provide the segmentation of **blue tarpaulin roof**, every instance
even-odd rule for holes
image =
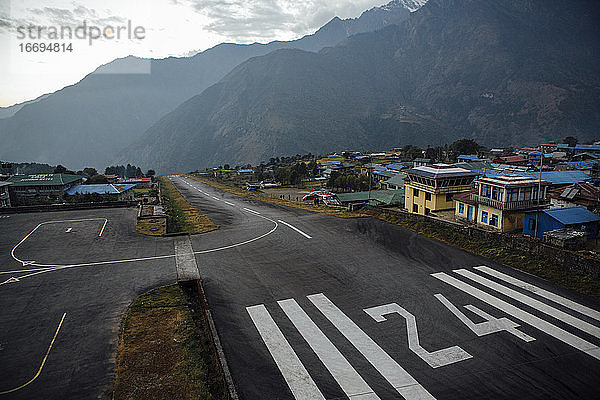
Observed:
[[[88,185],[77,185],[72,187],[68,189],[65,193],[69,195],[80,194],[119,194],[123,192],[136,186],[135,184],[126,184],[122,185],[116,184],[92,184]]]
[[[564,225],[572,225],[588,223],[589,222],[600,221],[600,216],[593,213],[585,208],[580,206],[570,207],[552,209],[548,210],[544,210],[543,212],[555,219]]]

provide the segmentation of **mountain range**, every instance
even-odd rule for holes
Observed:
[[[323,49],[317,53],[285,48],[243,62],[216,84],[185,102],[148,129],[140,139],[126,149],[121,159],[163,171],[184,171],[227,163],[234,164],[255,163],[273,156],[301,153],[321,153],[342,149],[356,150],[389,148],[408,144],[424,145],[448,143],[458,138],[472,138],[488,146],[528,145],[549,139],[575,136],[582,140],[598,139],[600,130],[600,23],[597,3],[591,0],[573,0],[567,3],[557,0],[431,0],[403,22],[374,32],[353,35],[336,46]]]
[[[0,109],[0,137],[3,144],[0,148],[0,159],[11,161],[27,160],[39,162],[60,163],[77,168],[88,166],[102,167],[115,158],[120,150],[134,142],[161,117],[188,99],[216,83],[236,66],[253,57],[264,55],[279,49],[299,49],[311,52],[335,45],[354,34],[377,30],[389,25],[400,23],[427,0],[395,0],[382,7],[376,7],[364,12],[360,17],[351,19],[334,18],[315,33],[294,41],[244,45],[224,43],[190,57],[158,59],[147,60],[134,57],[119,59],[100,67],[79,82],[51,94],[45,95],[34,101]],[[143,70],[149,61],[151,73],[121,73],[127,71]]]

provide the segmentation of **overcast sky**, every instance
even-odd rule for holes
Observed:
[[[99,66],[119,57],[130,55],[158,58],[193,54],[222,42],[250,43],[294,39],[313,32],[335,16],[342,18],[357,17],[365,10],[389,2],[384,0],[86,0],[0,0],[0,107],[32,99],[76,82]],[[61,51],[27,52],[27,43],[50,43],[71,44],[72,51]],[[70,28],[81,37],[84,30],[75,30],[86,22],[86,37],[60,40],[47,35],[58,34],[63,26],[63,35],[67,36]],[[90,33],[94,33],[101,30],[101,38],[90,42]],[[45,27],[41,32],[42,39],[38,39],[38,27]],[[35,26],[30,35],[29,26]]]

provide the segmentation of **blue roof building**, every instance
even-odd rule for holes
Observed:
[[[596,238],[598,235],[598,226],[600,217],[585,208],[580,206],[572,207],[557,208],[538,211],[526,212],[525,217],[523,231],[524,234],[537,237],[542,238],[545,232],[567,228],[584,231],[589,238]],[[536,231],[536,224],[538,228]]]
[[[542,172],[541,176],[542,180],[550,183],[552,187],[568,185],[576,183],[586,182],[592,180],[591,176],[582,171],[576,170],[568,170],[566,171],[550,171]],[[511,175],[527,177],[534,179],[539,179],[540,175],[539,172],[519,172],[507,174],[505,173],[495,173],[494,171],[490,171],[490,173],[485,172],[487,177],[493,177],[503,175],[511,176]]]
[[[568,144],[558,144],[557,146],[557,150],[559,151],[572,152],[576,154],[584,152],[588,152],[594,154],[600,154],[600,145],[588,145],[578,144],[574,147],[569,147]]]
[[[112,195],[117,201],[134,200],[133,188],[137,185],[133,184],[91,184],[89,185],[77,185],[70,188],[64,193],[67,195],[91,195],[95,194],[100,195]]]

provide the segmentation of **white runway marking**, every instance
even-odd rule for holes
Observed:
[[[253,213],[257,215],[261,215],[260,214],[259,212],[243,207],[245,208],[242,209],[248,212]]]
[[[98,235],[100,237],[101,237],[105,229],[107,223],[107,219],[105,219],[104,223]]]
[[[68,233],[70,233],[72,230],[72,228],[67,228],[65,232]]]
[[[556,303],[600,321],[600,311],[595,310],[568,299],[556,294],[520,280],[516,278],[493,269],[486,266],[480,266],[474,268],[489,275],[493,276],[513,285],[531,292],[552,301]]]
[[[557,309],[521,293],[485,278],[465,269],[460,269],[453,271],[478,283],[534,308],[550,316],[560,320],[580,330],[588,333],[600,339],[600,328]]]
[[[221,200],[219,198],[215,196],[210,196],[215,200]]]
[[[519,325],[507,318],[496,318],[476,307],[472,305],[465,305],[464,307],[483,318],[485,322],[475,323],[472,321],[446,298],[441,294],[435,294],[434,296],[462,322],[472,331],[478,336],[482,336],[503,331],[506,331],[527,342],[535,340],[536,339],[516,329]]]
[[[224,199],[224,203],[231,206],[235,206],[235,204],[228,201],[225,201]]]
[[[387,320],[385,315],[396,313],[402,316],[406,321],[408,341],[408,348],[412,351],[433,368],[437,368],[472,358],[471,355],[458,346],[454,346],[430,352],[423,348],[420,344],[415,316],[403,308],[396,303],[389,304],[365,309],[363,310],[377,322],[382,322]]]
[[[354,346],[380,373],[394,388],[396,391],[406,399],[436,399],[393,359],[361,329],[323,294],[308,295],[309,299],[321,312]]]
[[[246,308],[261,337],[283,376],[294,396],[298,400],[325,400],[325,398],[288,342],[263,304]]]
[[[469,294],[494,307],[524,322],[557,339],[599,360],[600,360],[600,348],[593,344],[550,323],[511,304],[444,273],[441,272],[430,275],[464,292]]]
[[[290,320],[338,383],[344,392],[349,398],[354,399],[358,398],[366,400],[368,399],[375,400],[379,398],[346,359],[335,346],[316,325],[294,299],[290,299],[279,301],[278,303]]]
[[[68,222],[80,222],[91,221],[102,220],[107,221],[107,218],[89,218],[87,219],[61,220],[49,221],[43,222],[39,224],[32,230],[18,243],[11,249],[11,257],[18,262],[22,263],[23,265],[27,265],[28,262],[21,260],[14,255],[14,251],[28,238],[39,228],[43,225],[55,223]],[[45,265],[39,265],[31,263],[32,265],[43,266]]]
[[[285,225],[294,230],[303,236],[309,239],[313,238],[312,237],[299,229],[288,223],[281,220],[279,220],[277,221]]]

